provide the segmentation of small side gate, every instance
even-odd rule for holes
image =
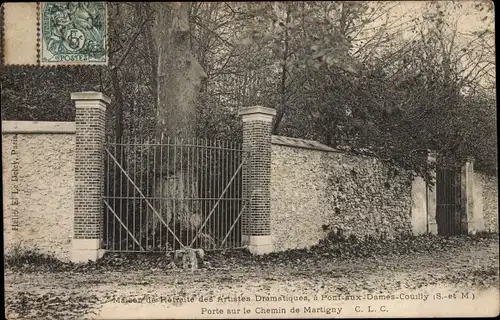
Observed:
[[[437,208],[436,217],[439,235],[450,236],[467,233],[467,228],[464,224],[464,216],[465,214],[462,203],[463,199],[462,194],[461,168],[459,165],[437,165],[436,176],[436,184]]]
[[[245,155],[239,143],[195,139],[166,138],[161,140],[127,141],[120,143],[107,141],[104,152],[105,162],[104,219],[104,249],[117,252],[171,251],[184,248],[202,248],[208,250],[241,247],[241,217],[245,209],[247,199],[242,198],[242,169],[245,162]]]

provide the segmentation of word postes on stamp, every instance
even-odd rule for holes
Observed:
[[[7,3],[3,9],[3,20],[4,44],[3,49],[4,65],[34,65],[38,66],[79,65],[107,65],[108,60],[107,51],[107,11],[106,2],[41,2],[37,3]]]
[[[107,26],[106,19],[106,6],[104,2],[42,2],[40,10],[41,37],[40,41],[41,47],[40,61],[42,65],[73,64],[107,64],[106,39]]]

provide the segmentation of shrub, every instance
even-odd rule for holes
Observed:
[[[27,248],[21,243],[14,245],[12,249],[5,254],[4,261],[7,268],[23,269],[27,267],[38,267],[42,266],[51,269],[58,269],[62,267],[65,263],[54,257],[48,254],[42,253],[39,249],[35,248]]]

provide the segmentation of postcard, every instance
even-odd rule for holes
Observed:
[[[7,319],[277,319],[300,318],[497,317],[500,310],[495,36],[493,2],[484,1],[418,1],[290,2],[6,2],[2,4],[1,108],[5,315]]]

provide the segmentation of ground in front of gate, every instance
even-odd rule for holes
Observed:
[[[6,319],[70,319],[93,318],[107,319],[116,318],[169,318],[185,312],[186,317],[223,317],[201,309],[205,306],[209,309],[220,307],[226,317],[230,316],[225,306],[231,306],[235,312],[244,312],[243,308],[249,309],[253,316],[261,318],[278,316],[265,310],[277,312],[283,309],[287,312],[283,317],[340,316],[352,316],[356,302],[348,307],[346,303],[328,300],[329,295],[359,296],[391,294],[408,295],[408,302],[412,299],[425,311],[422,303],[426,292],[459,293],[458,301],[451,301],[458,307],[468,302],[462,299],[462,293],[488,291],[494,295],[490,309],[498,306],[499,278],[499,245],[497,237],[472,241],[458,241],[442,250],[419,252],[362,258],[333,258],[327,255],[310,259],[306,256],[256,260],[245,263],[229,255],[214,269],[203,269],[193,272],[155,267],[155,263],[136,261],[129,267],[123,265],[119,268],[85,268],[77,270],[47,271],[34,269],[30,271],[9,268],[5,271]],[[314,294],[325,300],[314,309],[301,307],[299,315],[290,315],[290,303],[256,302],[256,295],[291,297],[308,296],[311,300]],[[198,299],[235,299],[239,297],[250,297],[250,303],[200,303]],[[387,312],[380,309],[385,301],[368,301],[379,312]],[[194,299],[197,303],[187,302],[177,304],[168,299]],[[369,316],[366,302],[362,305],[365,310],[356,316]],[[234,318],[249,316],[240,314]],[[392,303],[393,312],[397,311]]]

